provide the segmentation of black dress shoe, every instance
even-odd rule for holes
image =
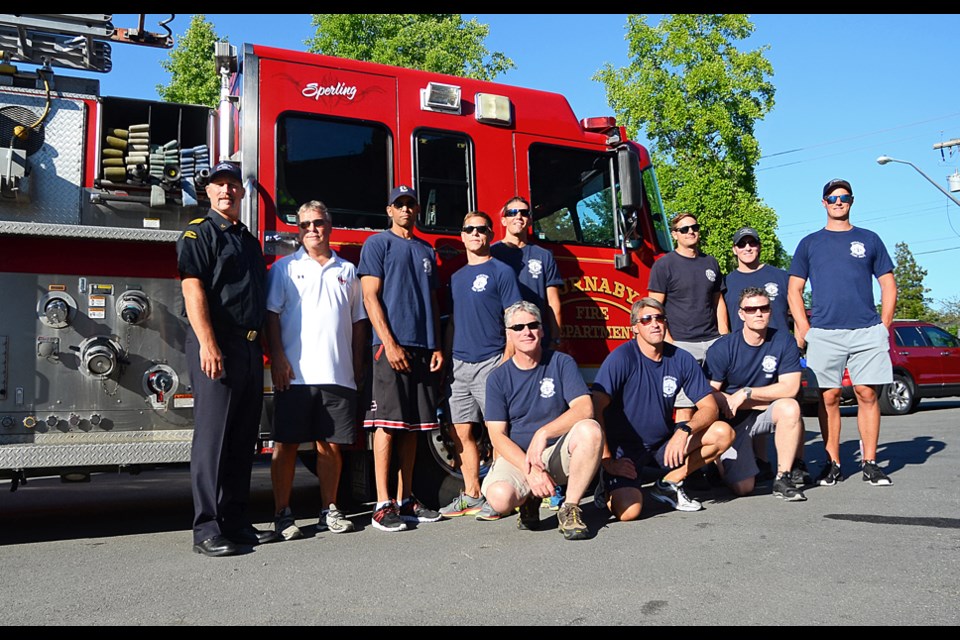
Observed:
[[[259,530],[250,524],[237,530],[225,534],[227,538],[236,544],[253,546],[273,542],[279,539],[279,535],[274,530]]]
[[[212,557],[217,557],[237,554],[239,550],[235,544],[223,535],[218,535],[193,545],[193,552]]]

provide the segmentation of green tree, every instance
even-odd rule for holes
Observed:
[[[593,76],[605,85],[607,97],[619,120],[635,139],[642,129],[650,142],[667,211],[693,213],[704,227],[701,249],[715,256],[727,272],[736,266],[731,249],[732,234],[742,225],[756,227],[762,238],[762,261],[782,267],[788,266],[788,257],[776,235],[777,214],[757,197],[755,168],[760,156],[760,146],[754,135],[755,124],[773,108],[775,88],[769,80],[774,70],[764,55],[767,45],[751,51],[740,51],[735,45],[753,34],[754,26],[744,14],[677,14],[664,16],[656,27],[648,25],[646,15],[629,15],[626,27],[630,62],[619,70],[607,64]]]
[[[939,307],[933,316],[932,320],[955,335],[957,335],[960,328],[960,295],[956,295],[939,301]]]
[[[214,58],[214,43],[219,40],[227,41],[215,33],[212,23],[208,22],[203,14],[194,14],[187,30],[170,52],[168,59],[160,61],[162,68],[171,74],[170,82],[166,85],[157,85],[156,90],[162,99],[169,102],[204,105],[214,107],[218,105],[220,97],[220,76]]]
[[[493,80],[496,76],[516,66],[513,61],[500,52],[490,53],[483,43],[489,33],[489,26],[472,19],[465,22],[460,14],[313,14],[311,24],[316,27],[316,35],[305,42],[310,52],[381,63],[483,80]]]
[[[931,300],[926,295],[931,290],[923,285],[923,281],[928,272],[919,266],[906,242],[898,242],[895,246],[895,265],[894,274],[898,292],[895,314],[895,318],[905,318],[925,320],[931,318],[932,312],[928,304]]]

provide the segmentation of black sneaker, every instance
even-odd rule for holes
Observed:
[[[800,488],[814,484],[803,459],[800,459],[794,461],[791,470],[791,480],[796,487]]]
[[[537,530],[540,524],[539,511],[541,500],[532,495],[519,507],[519,516],[517,522],[518,529],[523,530]]]
[[[892,485],[892,481],[890,479],[879,467],[875,461],[864,461],[862,466],[863,480],[875,486],[888,486]]]
[[[439,512],[427,508],[420,503],[415,497],[411,496],[399,509],[400,516],[404,522],[421,523],[435,522],[443,518]]]
[[[698,511],[702,509],[702,505],[698,500],[690,498],[684,490],[684,482],[674,483],[660,479],[654,483],[650,491],[650,497],[660,502],[668,505],[677,510],[688,512]]]
[[[833,486],[844,480],[841,471],[840,465],[836,462],[830,461],[823,468],[816,482],[821,486]]]
[[[779,497],[786,501],[805,501],[806,498],[802,491],[793,484],[790,473],[782,473],[775,478],[773,483],[772,494],[777,497]]]
[[[395,502],[389,500],[385,505],[374,512],[372,517],[371,524],[376,528],[382,531],[391,532],[402,531],[407,529],[406,523],[401,519],[400,514]]]

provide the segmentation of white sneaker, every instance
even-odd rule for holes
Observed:
[[[668,505],[677,510],[689,512],[698,511],[702,509],[702,504],[698,501],[687,496],[683,488],[683,483],[674,483],[660,479],[656,481],[650,492],[651,497],[658,501]]]
[[[346,518],[341,511],[337,508],[335,504],[331,503],[328,508],[322,511],[317,526],[317,531],[319,532],[328,530],[333,533],[342,533],[354,531],[355,527],[352,521]]]
[[[287,507],[275,515],[275,532],[281,536],[283,540],[288,541],[302,537],[302,532],[296,524],[291,509]]]

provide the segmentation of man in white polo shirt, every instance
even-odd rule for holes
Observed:
[[[310,201],[301,206],[298,213],[301,246],[294,254],[277,261],[268,273],[267,318],[266,332],[271,356],[271,372],[275,395],[274,435],[275,445],[271,469],[276,512],[275,531],[286,540],[302,537],[289,505],[299,443],[316,442],[317,468],[322,504],[317,530],[340,533],[354,530],[354,524],[342,514],[335,504],[342,464],[340,445],[354,443],[356,432],[357,385],[361,378],[362,354],[367,325],[360,284],[354,264],[340,258],[330,247],[332,220],[326,207],[321,201]]]

